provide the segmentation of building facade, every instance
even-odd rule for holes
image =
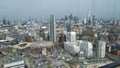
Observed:
[[[97,57],[100,58],[104,58],[106,53],[106,43],[103,41],[98,41],[96,51],[97,49]]]
[[[84,56],[88,58],[91,57],[92,57],[93,53],[93,47],[92,43],[91,43],[87,41],[79,40],[81,41],[77,41],[78,46],[80,47],[80,51],[83,51],[84,52]]]
[[[66,37],[66,41],[69,42],[76,42],[76,33],[74,32],[67,32]]]
[[[69,52],[74,55],[76,54],[74,53],[79,53],[80,51],[79,45],[78,47],[76,44],[76,42],[64,42],[64,48]]]

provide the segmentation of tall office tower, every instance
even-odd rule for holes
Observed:
[[[106,43],[103,41],[98,41],[97,46],[97,50],[96,48],[97,52],[96,50],[97,54],[97,57],[100,58],[104,58],[106,53]]]
[[[87,16],[87,20],[90,25],[91,20],[90,22],[91,18],[91,13],[89,9]]]
[[[55,20],[54,15],[51,15],[50,18],[50,33],[49,31],[50,35],[50,41],[55,42],[56,42],[56,24]]]
[[[87,19],[89,24],[92,25],[93,25],[93,17],[95,16],[91,16],[91,13],[89,9],[88,13],[87,17],[88,15],[88,19]]]
[[[66,41],[69,42],[76,42],[76,33],[74,32],[67,32],[66,37]]]

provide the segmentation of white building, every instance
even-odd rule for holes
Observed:
[[[72,54],[76,55],[75,54],[75,53],[79,53],[83,52],[84,54],[83,55],[88,58],[92,57],[93,55],[93,47],[92,43],[91,43],[87,41],[79,40],[76,41],[76,33],[74,32],[67,32],[66,37],[66,41],[68,42],[64,42],[64,48]]]
[[[85,55],[85,57],[89,57],[87,58],[92,57],[93,53],[93,47],[92,43],[91,43],[87,41],[79,40],[81,41],[77,41],[78,46],[80,47],[80,51],[83,51]]]
[[[64,48],[69,52],[74,55],[76,54],[74,53],[79,53],[83,52],[85,57],[87,57],[88,58],[93,56],[93,47],[92,43],[88,42],[89,41],[85,41],[79,40],[81,41],[71,42],[64,42]]]
[[[84,19],[84,24],[88,23],[87,22],[87,19],[85,17]]]
[[[74,53],[79,53],[80,51],[79,45],[78,47],[76,44],[76,42],[64,42],[64,48],[69,52],[74,55],[76,54]]]
[[[97,46],[97,50],[96,48],[97,52],[97,57],[100,58],[104,58],[106,53],[106,43],[103,41],[98,41]]]
[[[67,32],[66,37],[66,41],[69,42],[76,42],[76,33],[74,32]]]
[[[80,53],[82,51],[84,54],[84,56],[90,58],[88,57],[92,57],[93,52],[93,48],[92,43],[91,43],[87,41],[79,40],[76,41],[76,33],[74,32],[67,32],[66,37],[66,41],[68,42],[64,42],[64,48],[69,52],[74,55],[76,54],[74,53]]]
[[[92,43],[88,42],[86,42],[86,45],[85,56],[88,57],[88,58],[93,56],[93,47]]]

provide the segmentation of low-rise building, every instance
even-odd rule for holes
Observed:
[[[80,49],[79,46],[76,45],[76,42],[65,42],[64,44],[64,48],[72,54],[75,55],[75,53],[79,53]]]
[[[6,62],[5,64],[4,62],[4,68],[25,68],[25,64],[24,60],[20,57],[16,57],[16,58],[7,59]]]

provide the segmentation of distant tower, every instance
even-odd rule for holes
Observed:
[[[65,22],[64,27],[67,32],[71,32],[71,24],[73,22],[69,19],[66,21]]]
[[[86,24],[87,22],[86,18],[85,17],[83,23]]]
[[[56,24],[55,20],[54,15],[51,15],[50,18],[50,33],[49,31],[50,35],[50,41],[55,42],[56,42]]]
[[[68,20],[68,16],[66,14],[65,17],[65,21]]]
[[[97,50],[96,48],[97,52],[97,57],[100,58],[104,58],[106,53],[106,43],[103,41],[98,41],[97,46]]]
[[[73,15],[71,13],[68,18],[71,20],[73,20]]]
[[[7,25],[7,21],[5,17],[4,17],[2,21],[3,23],[3,25]]]
[[[88,19],[87,19],[89,24],[92,25],[93,23],[93,19],[91,15],[91,11],[89,9],[88,13],[87,17],[88,15]]]

